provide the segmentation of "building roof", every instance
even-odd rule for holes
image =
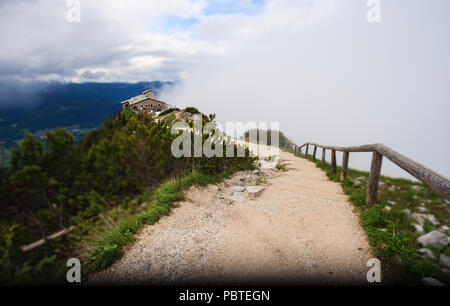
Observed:
[[[122,102],[121,102],[122,104],[127,103],[128,103],[131,105],[144,101],[149,99],[157,102],[167,104],[167,103],[157,99],[156,98],[154,94],[154,93],[149,90],[145,90],[142,94],[139,95]]]

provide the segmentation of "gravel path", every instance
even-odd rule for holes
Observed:
[[[272,284],[366,284],[366,260],[373,257],[365,234],[359,224],[359,218],[353,211],[353,206],[347,200],[339,184],[328,180],[324,172],[307,160],[282,152],[279,159],[287,165],[287,171],[279,172],[269,169],[263,171],[269,183],[259,197],[229,204],[226,200],[230,187],[237,185],[250,186],[257,175],[249,172],[240,172],[220,185],[201,188],[192,188],[186,192],[186,200],[179,203],[170,216],[162,218],[157,224],[144,228],[139,235],[136,243],[110,268],[93,277],[93,283],[162,284],[203,284],[208,283],[241,284],[261,283]]]

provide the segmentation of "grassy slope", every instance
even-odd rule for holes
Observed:
[[[161,185],[155,190],[149,190],[137,201],[141,202],[145,201],[150,202],[145,209],[135,214],[129,215],[118,223],[105,227],[93,244],[84,246],[84,251],[88,253],[87,263],[89,268],[85,271],[88,275],[107,268],[116,261],[121,258],[127,246],[135,241],[135,234],[145,226],[153,224],[159,220],[162,216],[170,214],[171,209],[175,206],[175,202],[185,199],[182,190],[186,190],[192,186],[204,186],[217,183],[228,177],[231,173],[220,174],[212,176],[199,173],[193,173],[178,179],[172,179]]]
[[[433,214],[442,225],[448,225],[450,220],[449,204],[437,194],[421,183],[403,179],[392,178],[383,176],[381,178],[377,203],[370,208],[365,207],[366,186],[362,183],[361,187],[356,187],[352,184],[356,178],[365,177],[367,182],[369,173],[352,169],[348,169],[348,178],[341,183],[344,192],[349,196],[349,200],[354,204],[360,216],[361,223],[367,234],[375,255],[381,262],[386,281],[397,284],[419,284],[421,277],[434,277],[445,283],[450,284],[450,275],[442,272],[438,267],[437,260],[427,259],[422,259],[416,251],[420,247],[417,242],[417,237],[421,235],[416,232],[412,224],[415,223],[402,210],[409,209],[413,212],[423,213],[417,207],[424,205],[429,213]],[[316,166],[324,170],[331,181],[339,182],[340,167],[337,168],[337,175],[333,175],[330,164],[315,160]],[[450,255],[450,247],[439,249],[430,247],[438,259],[441,252]],[[427,233],[435,228],[429,223],[423,227]],[[385,206],[391,206],[392,210],[389,212],[384,209]],[[394,201],[395,205],[388,205],[388,201]],[[312,160],[312,156],[301,156]]]
[[[230,170],[221,173],[217,173],[213,175],[208,175],[196,172],[187,175],[180,178],[169,180],[156,188],[149,188],[134,201],[127,201],[131,203],[125,206],[118,218],[117,209],[112,209],[110,214],[103,216],[101,224],[97,224],[89,237],[82,237],[78,240],[85,242],[80,243],[79,252],[79,256],[86,263],[88,267],[85,271],[88,275],[107,268],[120,258],[121,258],[127,247],[135,241],[135,234],[145,226],[153,224],[159,220],[162,216],[170,214],[175,202],[183,200],[184,198],[182,191],[187,189],[194,185],[201,186],[218,183],[233,174],[236,170]],[[170,109],[165,112],[160,114],[159,119],[163,121],[169,126],[173,124],[176,120],[185,120],[185,118],[191,118],[194,113],[184,110]],[[128,111],[128,116],[132,116],[132,112]],[[191,107],[196,113],[199,111]]]
[[[363,177],[368,178],[368,172],[349,169],[347,179],[341,183],[344,191],[354,205],[361,218],[361,223],[367,234],[376,257],[381,260],[384,274],[384,279],[391,283],[400,284],[419,284],[421,277],[429,276],[434,277],[444,282],[450,283],[449,276],[442,273],[433,260],[429,259],[423,260],[416,251],[419,247],[415,240],[419,235],[412,226],[413,222],[401,211],[407,208],[414,212],[422,203],[443,224],[449,224],[448,204],[435,193],[422,184],[404,179],[397,179],[382,176],[378,198],[378,203],[370,208],[365,208],[366,187],[353,187],[353,182],[356,178]],[[210,176],[194,173],[177,180],[170,180],[155,190],[149,190],[136,200],[140,203],[149,202],[142,205],[144,209],[128,216],[117,223],[104,228],[89,250],[88,260],[91,273],[108,267],[121,257],[124,251],[135,239],[134,234],[147,225],[157,222],[160,217],[169,214],[177,201],[183,200],[182,191],[194,185],[203,186],[221,181],[227,175]],[[334,181],[339,181],[339,175],[332,175],[330,164],[316,161],[317,166],[327,172],[327,176]],[[449,254],[450,248],[441,249],[431,248],[438,258],[441,252]],[[384,211],[387,201],[393,201],[397,203],[392,207],[392,212]],[[427,232],[433,230],[432,224],[424,227]],[[339,166],[336,172],[340,173]]]
[[[175,202],[183,199],[182,191],[193,185],[201,186],[218,182],[232,174],[234,170],[229,169],[223,172],[212,175],[193,173],[180,177],[171,179],[164,183],[149,187],[143,190],[140,195],[130,194],[124,198],[114,197],[112,202],[106,202],[102,199],[95,200],[96,205],[86,209],[87,213],[82,212],[70,218],[70,224],[75,225],[75,230],[64,236],[47,241],[46,246],[50,253],[38,264],[39,274],[44,277],[39,283],[52,284],[64,283],[67,269],[65,259],[68,254],[81,260],[83,265],[83,273],[87,276],[109,266],[122,256],[124,251],[134,240],[134,234],[146,225],[155,223],[161,216],[169,214]],[[35,280],[24,272],[35,271],[34,266],[29,267],[25,262],[24,269],[9,264],[9,252],[4,251],[0,242],[0,271],[3,271],[2,262],[8,262],[8,268],[11,267],[10,276],[11,283],[18,284],[34,284]],[[0,236],[12,240],[14,233],[8,234],[13,224],[0,224]],[[124,112],[128,120],[134,114],[130,111]],[[7,250],[12,247],[11,243],[6,240]]]

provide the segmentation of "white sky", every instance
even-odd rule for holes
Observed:
[[[381,23],[367,23],[367,0],[300,0],[236,1],[232,0],[198,1],[181,0],[165,1],[109,1],[105,0],[81,1],[81,23],[69,23],[66,19],[66,0],[5,0],[0,3],[0,80],[37,80],[123,82],[158,80],[179,81],[179,87],[163,96],[169,103],[181,106],[193,105],[206,113],[216,113],[219,121],[280,121],[280,129],[299,144],[308,141],[341,146],[380,142],[449,177],[450,125],[450,59],[450,22],[448,17],[450,0],[381,0]],[[366,154],[352,154],[349,166],[368,170],[370,161]],[[385,162],[382,172],[395,176],[404,176],[404,171]]]

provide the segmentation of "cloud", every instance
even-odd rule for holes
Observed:
[[[100,71],[96,72],[93,72],[89,70],[87,70],[83,72],[81,76],[86,79],[100,79],[105,76],[105,72]]]
[[[0,31],[0,69],[0,79],[17,80],[50,80],[83,81],[85,76],[91,76],[85,71],[102,70],[112,73],[100,75],[98,81],[131,81],[155,79],[154,74],[163,79],[173,79],[178,77],[171,72],[166,74],[160,66],[161,60],[167,63],[178,62],[181,57],[188,63],[200,55],[209,52],[210,48],[198,43],[192,43],[187,32],[163,33],[157,29],[168,14],[181,18],[188,18],[199,16],[206,5],[204,1],[181,0],[177,1],[139,1],[135,0],[123,1],[81,1],[81,23],[69,23],[66,18],[68,8],[65,1],[27,1],[2,1],[0,13],[2,24]],[[149,59],[146,63],[147,71],[135,72],[140,70],[137,65],[142,63],[137,60],[144,57]]]
[[[445,175],[450,176],[450,165],[447,161],[447,153],[450,148],[450,120],[449,89],[450,69],[449,61],[450,45],[447,39],[450,27],[446,12],[450,4],[444,1],[435,1],[433,6],[417,1],[383,1],[382,22],[376,25],[366,21],[366,1],[313,1],[279,1],[272,1],[263,14],[247,18],[238,24],[239,16],[216,18],[197,26],[199,31],[210,32],[212,40],[217,28],[223,28],[222,23],[232,24],[221,37],[234,38],[227,41],[229,48],[224,55],[210,58],[194,68],[175,91],[166,95],[165,99],[176,102],[179,106],[196,106],[208,113],[216,113],[220,121],[279,121],[281,127],[298,145],[308,141],[341,146],[381,142]],[[370,167],[370,155],[362,153],[350,155],[350,165],[367,171]],[[403,170],[385,160],[382,173],[397,176],[407,176]]]
[[[14,1],[6,0],[1,3],[0,17],[2,24],[0,31],[0,44],[5,47],[0,49],[0,80],[33,80],[84,81],[93,79],[92,71],[104,71],[97,75],[96,81],[126,81],[131,82],[150,79],[175,80],[180,78],[196,64],[211,56],[225,53],[237,39],[259,35],[281,23],[299,22],[293,19],[289,5],[283,10],[279,1],[263,1],[249,0],[241,1],[229,0],[193,1],[189,0],[167,1],[142,1],[138,0],[120,1],[99,0],[95,1],[81,0],[81,23],[69,23],[66,18],[69,9],[65,1],[59,0]],[[176,72],[172,67],[179,67]]]
[[[95,1],[81,0],[81,23],[69,23],[66,18],[69,8],[63,0],[38,0],[34,1],[20,0],[6,0],[1,3],[0,17],[2,24],[0,31],[0,44],[5,47],[0,49],[0,80],[50,80],[80,82],[94,79],[91,71],[104,71],[97,74],[96,80],[101,82],[116,81],[132,82],[151,79],[174,80],[181,78],[196,64],[211,56],[223,54],[239,39],[260,35],[266,31],[281,24],[298,23],[297,16],[290,13],[294,2],[287,1],[235,0],[212,0],[142,1],[138,0],[120,1],[99,0]],[[291,2],[290,6],[279,4]]]
[[[381,142],[430,167],[450,176],[450,167],[446,155],[450,148],[448,133],[450,126],[449,88],[450,66],[449,20],[446,14],[450,8],[448,0],[436,0],[431,3],[418,0],[381,1],[382,23],[371,24],[366,21],[366,0],[296,0],[236,1],[232,0],[126,1],[82,1],[81,23],[68,23],[66,1],[28,0],[5,0],[0,3],[0,45],[0,81],[35,80],[126,82],[153,80],[181,80],[179,88],[163,97],[172,104],[197,106],[206,112],[216,113],[221,121],[279,121],[282,129],[298,143],[309,141],[338,145],[352,145]],[[350,165],[368,170],[370,161],[366,154],[350,154]],[[385,161],[383,173],[403,176],[405,172]]]

